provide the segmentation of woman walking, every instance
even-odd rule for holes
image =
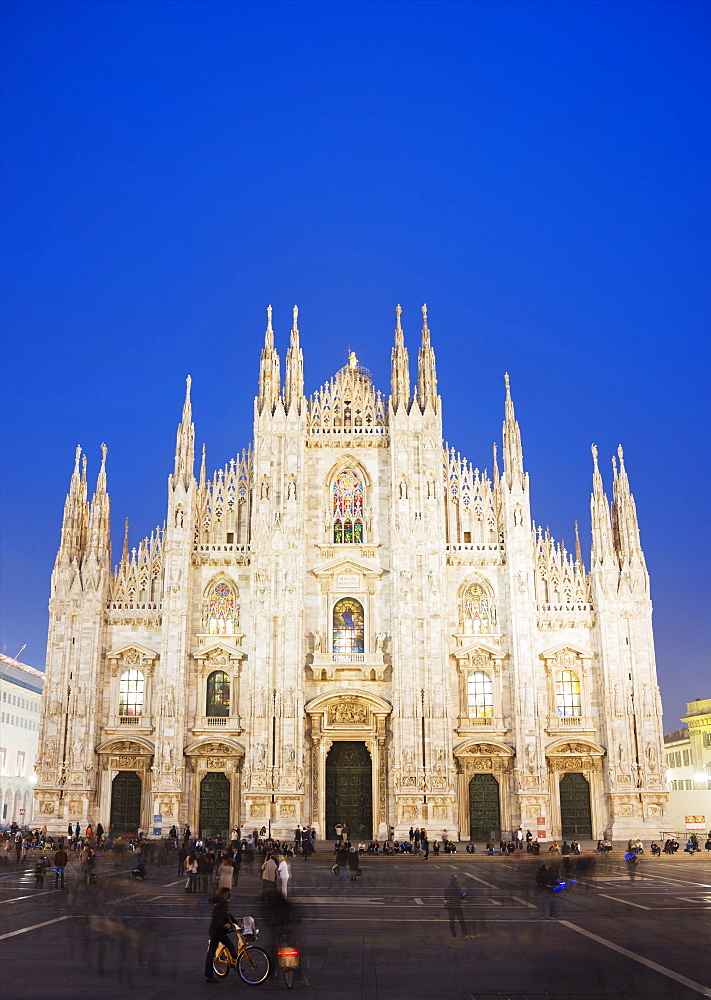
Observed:
[[[279,854],[276,859],[277,863],[277,875],[279,891],[283,899],[288,899],[288,884],[290,873],[288,865],[284,855]]]
[[[355,848],[352,847],[348,855],[348,866],[350,870],[350,881],[356,881],[360,866],[359,859],[359,854]]]

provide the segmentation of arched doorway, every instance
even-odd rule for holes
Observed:
[[[561,817],[561,834],[563,838],[592,838],[592,830],[590,792],[589,782],[582,773],[573,772],[565,774],[560,780],[559,790]]]
[[[326,761],[326,837],[334,837],[336,823],[347,824],[351,841],[372,838],[372,760],[364,742],[348,741],[335,741],[329,751]]]
[[[110,815],[110,830],[119,833],[136,832],[140,825],[141,797],[142,787],[141,779],[137,773],[132,771],[121,771],[115,777],[112,782],[111,810]]]
[[[227,838],[229,833],[230,817],[230,794],[231,788],[230,781],[225,774],[216,772],[205,775],[200,784],[200,813],[199,824],[201,836],[220,836]]]
[[[500,838],[500,808],[499,783],[492,773],[482,773],[473,775],[470,781],[469,786],[470,839]]]

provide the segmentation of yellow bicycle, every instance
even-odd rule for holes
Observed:
[[[237,958],[234,960],[228,947],[222,943],[218,944],[213,961],[213,968],[215,976],[223,979],[228,973],[230,968],[236,968],[240,978],[248,985],[259,985],[267,979],[271,970],[271,961],[267,953],[260,947],[246,943],[240,925],[232,925],[232,930],[236,933],[237,951]]]

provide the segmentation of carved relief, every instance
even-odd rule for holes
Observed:
[[[329,706],[328,715],[328,724],[332,726],[348,724],[366,725],[368,721],[368,712],[367,707],[354,700],[348,699],[343,699]]]

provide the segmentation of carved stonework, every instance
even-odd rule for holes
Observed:
[[[368,721],[368,710],[366,706],[353,699],[343,698],[329,706],[328,713],[328,726],[353,725],[367,725]]]

